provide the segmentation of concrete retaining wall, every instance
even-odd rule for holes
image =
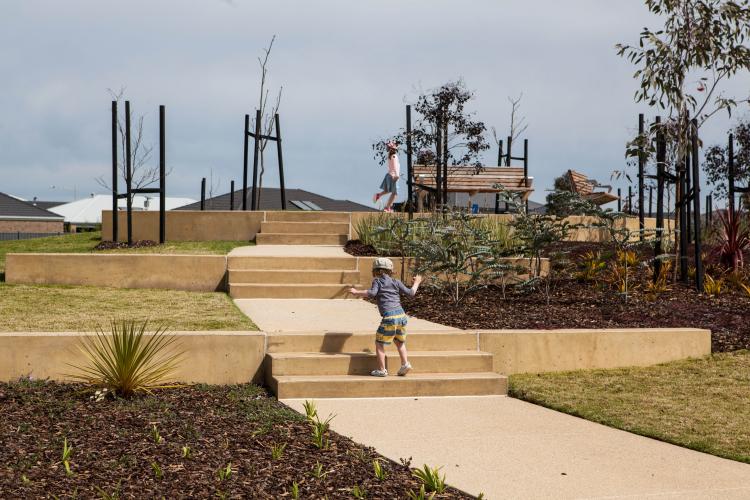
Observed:
[[[251,241],[259,231],[261,223],[264,219],[266,212],[240,211],[167,211],[165,215],[166,219],[166,240],[171,241]],[[134,240],[159,240],[159,212],[144,211],[132,213]],[[102,211],[102,240],[112,240],[111,211]],[[127,213],[120,211],[118,215],[118,241],[127,241]]]
[[[480,350],[494,354],[493,367],[495,372],[503,374],[547,372],[587,369],[602,369],[633,366],[645,366],[692,357],[701,357],[711,354],[711,335],[709,330],[689,328],[668,328],[664,329],[589,329],[543,330],[483,330],[478,332]]]
[[[219,255],[173,255],[151,254],[47,254],[26,253],[22,254],[6,254],[6,283],[41,284],[86,285],[122,288],[147,288],[170,289],[193,291],[226,291],[226,257]]]
[[[362,284],[369,284],[373,278],[372,267],[374,260],[378,257],[357,257],[358,261],[358,269],[360,272],[360,279]],[[503,260],[509,264],[524,269],[529,269],[529,259],[525,258],[508,258]],[[401,257],[388,257],[393,261],[394,265],[393,277],[401,279],[402,260]],[[413,258],[407,258],[404,262],[406,266],[406,270],[404,278],[408,285],[411,280],[411,274],[409,270],[412,266]],[[541,275],[546,276],[549,271],[549,259],[543,258],[541,264]],[[528,274],[513,274],[508,277],[508,283],[518,280],[523,280],[528,278]]]
[[[174,332],[179,338],[179,345],[185,352],[185,357],[174,379],[185,382],[216,384],[231,384],[262,381],[262,370],[265,346],[265,334],[257,332]],[[67,375],[76,371],[67,364],[86,364],[86,358],[78,349],[81,338],[92,334],[82,333],[0,333],[0,380],[9,381],[30,375],[36,379],[68,380]]]

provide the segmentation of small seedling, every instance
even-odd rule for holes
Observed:
[[[24,473],[21,478],[23,484],[27,484],[31,483],[31,481]]]
[[[352,495],[357,499],[365,499],[367,495],[367,491],[366,490],[363,486],[355,485],[352,489]]]
[[[225,466],[227,467],[221,468],[219,469],[217,474],[220,481],[222,481],[230,479],[233,471],[232,468],[231,462],[230,462]]]
[[[326,436],[331,422],[336,415],[330,415],[326,420],[322,421],[317,417],[312,423],[312,441],[315,446],[320,449],[327,449],[329,445],[329,441]]]
[[[64,438],[63,448],[62,455],[62,462],[64,466],[67,475],[70,476],[73,474],[71,470],[69,461],[73,451],[73,447],[68,445],[67,438]]]
[[[163,440],[155,424],[152,424],[151,434],[152,438],[155,443],[159,444],[164,441]]]
[[[373,466],[374,472],[376,479],[382,481],[386,479],[388,475],[384,468],[381,465],[379,460],[375,459],[373,462]]]
[[[120,496],[119,495],[121,485],[119,481],[115,489],[111,494],[99,487],[95,485],[95,489],[99,495],[102,500],[119,500]]]
[[[481,491],[477,497],[477,500],[484,500],[485,498],[485,494],[482,492]]]
[[[314,478],[319,480],[324,478],[324,477],[330,473],[330,471],[324,471],[323,468],[322,464],[319,463],[321,462],[316,462],[316,464],[313,468],[311,472],[308,474]]]
[[[186,445],[182,447],[182,457],[187,459],[191,458],[192,451],[190,447]]]
[[[441,494],[445,491],[446,486],[445,479],[445,474],[441,477],[439,473],[440,468],[431,468],[425,464],[422,469],[415,469],[412,474],[422,482],[428,492],[433,492]]]
[[[317,410],[314,401],[310,401],[306,400],[303,405],[305,412],[307,420],[312,422],[317,416]]]
[[[421,485],[418,493],[416,493],[412,490],[407,491],[407,496],[409,500],[432,500],[436,494],[433,492],[428,495],[425,489],[425,485]]]
[[[161,480],[163,477],[163,471],[159,464],[156,462],[151,462],[151,467],[154,472],[154,475],[157,480]]]
[[[295,480],[292,484],[290,494],[292,499],[296,500],[299,499],[299,485]]]
[[[281,443],[283,444],[275,444],[271,446],[271,452],[272,458],[273,460],[277,460],[281,458],[287,445],[286,443]]]

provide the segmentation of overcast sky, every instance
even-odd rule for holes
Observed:
[[[529,123],[530,165],[537,190],[531,199],[542,200],[554,177],[572,167],[607,182],[612,171],[624,167],[624,146],[637,124],[637,112],[656,113],[633,103],[633,67],[614,52],[616,42],[636,42],[642,26],[659,26],[640,1],[561,0],[380,1],[133,0],[118,2],[103,0],[0,0],[0,191],[28,198],[67,200],[103,192],[93,179],[110,173],[110,89],[124,87],[136,114],[145,114],[147,142],[158,143],[158,104],[166,104],[167,126],[168,195],[199,198],[200,178],[213,172],[216,191],[227,192],[231,178],[240,186],[242,175],[242,132],[244,115],[256,107],[260,73],[257,58],[274,33],[278,37],[270,62],[270,86],[284,88],[280,113],[283,134],[286,186],[369,204],[385,170],[372,159],[371,142],[404,126],[404,103],[415,100],[415,87],[428,89],[461,76],[478,97],[470,106],[478,118],[507,136],[510,106],[506,98],[523,92],[522,111]],[[734,122],[722,114],[702,134],[707,143],[724,141],[725,131]],[[746,93],[750,83],[745,74],[730,85],[730,93]],[[274,160],[266,184],[278,186]],[[487,154],[487,163],[495,164],[496,150]]]

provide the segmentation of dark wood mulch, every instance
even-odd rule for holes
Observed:
[[[354,256],[378,256],[379,254],[375,248],[372,245],[366,244],[359,240],[348,240],[344,247],[344,251]]]
[[[97,244],[94,248],[94,250],[107,250],[127,248],[134,248],[153,247],[158,246],[158,243],[152,240],[140,240],[134,241],[129,246],[127,242],[123,242],[105,241],[104,240]]]
[[[408,490],[418,491],[419,484],[407,466],[389,461],[371,450],[331,432],[329,449],[320,450],[311,443],[310,425],[299,415],[273,399],[257,386],[189,386],[125,400],[110,398],[97,402],[90,400],[93,390],[80,385],[22,381],[14,384],[0,384],[0,498],[100,498],[110,495],[122,498],[290,498],[293,481],[299,483],[300,498],[352,498],[352,488],[357,485],[367,491],[367,498],[405,498]],[[73,448],[70,464],[72,475],[68,476],[61,461],[64,437]],[[382,481],[375,478],[372,463],[377,457],[390,475]],[[272,460],[272,446],[287,444],[280,459]],[[473,498],[454,489],[438,498]],[[327,474],[320,480],[310,475],[317,462]],[[231,463],[230,478],[221,480],[217,471]],[[163,440],[157,443],[152,433],[154,424]],[[190,446],[189,458],[183,457],[183,446]],[[156,467],[162,471],[162,478],[157,478]]]

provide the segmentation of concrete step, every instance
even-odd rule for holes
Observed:
[[[267,211],[265,217],[265,221],[292,222],[327,222],[350,223],[350,214],[345,212],[308,211]]]
[[[277,257],[267,256],[228,256],[228,268],[234,270],[286,270],[291,269],[349,271],[357,270],[357,259],[353,257],[295,257],[281,256]]]
[[[488,372],[478,373],[448,373],[410,374],[404,377],[390,376],[381,378],[377,377],[356,375],[306,376],[273,376],[269,385],[279,399],[302,398],[394,397],[457,396],[480,395],[507,395],[507,377]]]
[[[374,352],[375,332],[378,324],[373,324],[373,332],[355,332],[273,333],[267,335],[267,353],[311,352],[336,353]],[[420,331],[407,334],[407,345],[410,350],[419,351],[477,351],[477,339],[476,334],[459,331],[424,332]]]
[[[266,376],[325,375],[367,375],[378,366],[375,354],[362,352],[346,353],[284,353],[269,353],[266,358]],[[409,351],[409,359],[413,367],[411,373],[457,373],[488,372],[492,371],[492,354],[475,351]],[[400,360],[397,352],[388,350],[386,354],[386,366],[394,375],[400,367]]]
[[[360,279],[360,275],[359,271],[344,270],[320,270],[312,271],[304,269],[296,270],[245,270],[229,269],[229,284],[255,284],[262,283],[285,284],[350,284],[359,283]]]
[[[230,283],[230,296],[235,299],[252,298],[278,298],[288,299],[317,298],[324,299],[345,298],[349,297],[347,290],[354,284],[272,284],[266,283],[258,284]]]
[[[266,233],[265,233],[261,232],[256,235],[256,245],[344,245],[348,239],[348,234],[317,234],[313,233],[307,234]]]
[[[349,235],[349,222],[285,222],[267,221],[261,223],[261,233],[307,234],[316,233]]]

